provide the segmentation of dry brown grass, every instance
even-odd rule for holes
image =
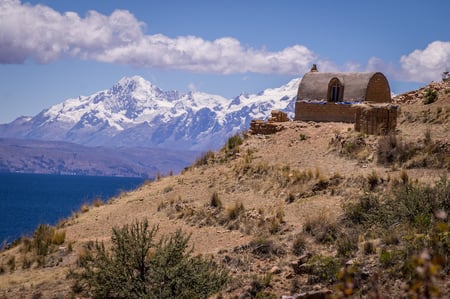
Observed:
[[[372,155],[376,149],[377,137],[364,136],[364,153],[353,157],[342,155],[329,147],[329,141],[338,134],[346,137],[357,136],[352,133],[352,125],[339,123],[312,123],[294,122],[285,124],[286,129],[272,136],[251,136],[242,140],[242,144],[235,148],[206,155],[205,159],[177,176],[159,177],[157,181],[147,183],[135,191],[124,193],[104,205],[92,209],[88,204],[64,224],[66,242],[71,244],[73,251],[62,256],[59,265],[43,269],[33,266],[22,270],[24,255],[17,247],[0,253],[0,264],[5,264],[11,256],[15,256],[15,270],[0,275],[0,297],[7,292],[15,297],[30,297],[37,292],[41,292],[43,298],[59,296],[69,297],[71,285],[70,269],[76,266],[76,257],[83,252],[85,244],[96,240],[109,242],[112,227],[121,226],[135,220],[147,218],[151,225],[159,225],[161,235],[173,232],[180,228],[192,235],[191,240],[195,254],[213,254],[221,261],[226,261],[235,278],[225,296],[229,298],[241,295],[245,290],[250,288],[255,276],[264,277],[275,266],[281,270],[272,276],[269,290],[278,296],[289,294],[294,284],[296,290],[308,291],[308,276],[294,274],[291,264],[301,252],[320,254],[313,262],[320,266],[327,263],[334,265],[336,253],[335,240],[342,228],[335,225],[342,213],[342,204],[352,200],[364,193],[370,176],[376,172],[379,182],[374,190],[385,191],[385,186],[380,184],[380,178],[389,177],[401,183],[400,174],[401,170],[377,164]],[[417,132],[425,132],[426,127],[430,127],[432,140],[440,142],[448,138],[449,124],[410,122],[400,122],[399,129],[403,140],[409,142],[417,141]],[[407,171],[408,180],[435,181],[442,172],[436,169],[414,168]],[[435,109],[433,105],[443,107],[438,115],[445,115],[447,107],[439,97],[436,102],[427,106]],[[370,258],[379,252],[366,245],[360,252]],[[353,253],[350,241],[342,244],[342,256]],[[365,241],[378,246],[376,240]],[[402,111],[414,112],[409,106]],[[221,204],[214,197],[215,191]],[[302,134],[308,137],[300,140]]]

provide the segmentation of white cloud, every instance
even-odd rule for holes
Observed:
[[[402,70],[401,75],[402,79],[411,81],[422,82],[426,82],[434,80],[440,80],[442,72],[450,69],[450,42],[434,41],[427,46],[424,50],[415,50],[410,54],[402,56],[400,60]]]
[[[143,31],[144,24],[140,22],[128,11],[116,10],[109,17],[94,11],[89,11],[84,18],[73,12],[60,13],[47,6],[23,4],[18,0],[0,0],[0,63],[22,63],[28,59],[32,59],[40,63],[48,63],[66,57],[70,57],[144,67],[152,67],[227,74],[252,72],[263,73],[298,74],[306,71],[317,58],[313,52],[301,45],[295,45],[276,52],[242,46],[237,39],[226,37],[210,41],[194,36],[185,36],[170,38],[162,34],[145,35]]]
[[[47,63],[58,59],[64,55],[86,59],[99,54],[112,47],[121,47],[142,37],[142,23],[138,22],[133,15],[126,11],[116,10],[109,16],[105,16],[94,11],[90,11],[83,20],[74,12],[68,12],[63,15],[48,7],[40,5],[33,6],[26,4],[22,4],[17,0],[1,0],[0,5],[0,63],[21,63],[30,58],[40,63]]]

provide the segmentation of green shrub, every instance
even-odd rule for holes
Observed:
[[[303,227],[303,231],[309,234],[315,238],[319,243],[331,243],[335,241],[337,237],[338,233],[338,227],[337,223],[333,223],[323,215],[319,215],[319,216],[307,219]]]
[[[398,186],[393,190],[393,194],[384,198],[370,193],[363,196],[355,203],[351,203],[344,206],[344,218],[355,224],[361,224],[366,227],[374,226],[387,229],[396,224],[404,224],[411,225],[417,229],[424,232],[430,227],[435,212],[441,210],[450,211],[450,182],[446,177],[442,177],[433,187],[417,184],[405,179],[404,183]]]
[[[318,254],[320,255],[315,255],[306,263],[310,271],[309,272],[313,276],[309,278],[310,282],[332,282],[336,281],[340,265],[338,260],[332,257],[325,256]]]
[[[251,282],[251,287],[249,291],[251,298],[269,299],[273,298],[277,298],[275,295],[264,290],[271,287],[272,274],[271,273],[267,273],[262,277],[257,277],[255,276]]]
[[[212,151],[210,150],[206,152],[199,158],[198,158],[194,164],[196,166],[208,165],[208,163],[214,159],[215,155],[216,154]]]
[[[236,134],[230,137],[229,137],[223,149],[227,154],[232,155],[239,152],[239,146],[242,145],[243,141],[243,140],[240,134]]]
[[[392,268],[400,270],[403,266],[404,263],[406,259],[405,252],[397,250],[394,250],[382,249],[380,253],[379,260],[382,266],[387,269]],[[394,273],[396,274],[400,274],[401,276],[401,273]]]
[[[259,236],[251,241],[249,245],[253,254],[260,256],[282,255],[286,252],[279,246],[275,243],[273,239],[268,238],[264,236]]]
[[[211,260],[198,256],[191,256],[192,250],[188,249],[189,235],[185,235],[179,230],[172,235],[161,238],[158,242],[153,241],[158,228],[149,229],[147,220],[136,222],[131,225],[126,225],[121,228],[113,228],[111,242],[113,243],[109,252],[103,243],[96,243],[94,248],[81,256],[79,261],[82,271],[76,279],[77,288],[86,292],[86,295],[95,298],[206,298],[223,288],[228,279],[228,274],[220,267]]]
[[[413,144],[403,142],[401,138],[394,134],[389,135],[380,137],[378,141],[377,159],[378,163],[383,164],[391,164],[397,162],[401,163],[405,162],[409,159],[414,155],[416,150]]]
[[[359,198],[359,200],[355,203],[348,203],[343,206],[344,214],[345,218],[354,224],[358,224],[369,225],[376,221],[379,211],[381,208],[381,203],[378,196],[371,193],[369,193]]]
[[[55,229],[54,228],[50,226],[45,224],[46,225],[40,224],[34,233],[33,240],[33,246],[36,250],[36,254],[39,256],[46,256],[50,251],[52,243],[52,239],[53,239],[55,233]]]
[[[358,249],[358,232],[355,230],[350,230],[343,233],[337,238],[336,242],[337,252],[338,256],[345,257],[347,258],[353,256],[354,254]]]
[[[436,91],[428,88],[428,89],[425,90],[425,97],[423,102],[425,105],[430,104],[436,101],[437,97],[438,96]]]

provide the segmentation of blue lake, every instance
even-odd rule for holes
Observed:
[[[124,191],[133,190],[143,183],[145,179],[137,178],[109,177],[73,176],[30,174],[20,174],[0,173],[0,245],[5,239],[8,243],[22,236],[31,236],[38,225],[43,224],[55,225],[59,220],[69,217],[74,211],[78,211],[82,204],[91,203],[93,199],[100,198],[104,201]]]

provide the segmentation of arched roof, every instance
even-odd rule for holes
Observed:
[[[298,90],[297,100],[327,100],[328,87],[331,79],[338,78],[344,88],[343,100],[345,101],[356,102],[365,101],[370,80],[377,74],[381,75],[384,79],[389,90],[389,86],[387,80],[383,74],[379,72],[344,73],[333,73],[309,72],[304,75],[300,83]]]

